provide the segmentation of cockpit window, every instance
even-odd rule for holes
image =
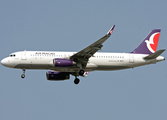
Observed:
[[[8,56],[10,57],[15,57],[16,55],[15,54],[11,54],[11,55]]]

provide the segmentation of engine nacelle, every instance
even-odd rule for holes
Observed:
[[[69,59],[55,58],[54,60],[53,58],[53,63],[54,67],[69,67],[74,65],[74,62],[73,61]]]
[[[70,74],[67,72],[59,72],[53,71],[50,71],[46,72],[46,74],[47,80],[56,81],[66,80],[70,78]]]

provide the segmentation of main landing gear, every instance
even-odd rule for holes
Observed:
[[[74,82],[75,84],[79,84],[80,81],[77,77],[77,73],[76,73]],[[80,76],[84,76],[83,75],[85,71],[81,69],[78,73]]]
[[[83,76],[84,72],[85,71],[81,69],[79,72],[79,75],[82,76]]]
[[[21,78],[25,78],[25,69],[23,69],[23,75],[22,73]]]
[[[74,81],[75,84],[79,84],[80,80],[76,77]]]

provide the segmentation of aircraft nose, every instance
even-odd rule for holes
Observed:
[[[8,66],[7,65],[8,62],[6,58],[5,58],[1,60],[1,64],[4,66]]]

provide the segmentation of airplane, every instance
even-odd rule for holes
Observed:
[[[113,32],[115,25],[113,25],[111,29],[107,32],[107,34],[92,44],[78,52],[48,51],[21,51],[12,53],[7,57],[2,60],[1,59],[1,64],[6,67],[20,69],[24,70],[23,71],[23,75],[22,73],[21,78],[25,78],[25,70],[28,69],[46,69],[51,71],[46,72],[46,74],[47,80],[54,81],[60,81],[70,79],[70,75],[76,76],[75,77],[74,83],[77,84],[80,82],[78,76],[86,77],[90,71],[108,71],[119,70],[137,67],[150,64],[154,64],[161,61],[165,60],[165,57],[161,56],[158,55],[160,55],[166,50],[164,49],[163,49],[156,51],[159,39],[161,29],[153,29],[146,37],[138,47],[133,51],[129,53],[116,53],[102,52],[98,52],[103,46],[102,44],[110,37]]]

